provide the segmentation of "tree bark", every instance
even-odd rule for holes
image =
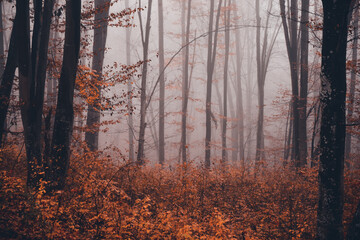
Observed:
[[[141,90],[140,103],[140,126],[138,142],[137,164],[142,165],[145,163],[145,156],[144,151],[145,137],[146,121],[145,123],[146,111],[146,94],[147,78],[148,56],[149,41],[150,33],[151,12],[152,6],[152,0],[148,0],[148,6],[147,19],[145,29],[145,37],[144,34],[144,30],[142,27],[142,22],[140,23],[142,40],[143,50],[143,65],[142,72],[141,87],[140,92]],[[141,21],[141,14],[139,11],[139,17]],[[141,0],[138,5],[141,6]]]
[[[225,56],[224,71],[223,100],[223,110],[222,133],[222,163],[225,164],[227,163],[227,146],[226,142],[227,124],[227,101],[228,81],[228,71],[229,59],[230,37],[230,30],[228,29],[230,26],[230,10],[229,6],[231,5],[231,0],[227,3],[226,0],[225,1],[225,7],[229,8],[225,13]]]
[[[164,74],[160,74],[163,72],[164,68],[164,34],[163,11],[163,2],[162,0],[158,0],[159,34],[159,71],[160,75],[159,84],[160,89],[159,108],[159,162],[162,166],[163,165],[165,160],[165,138],[164,140],[165,130],[164,126],[165,124],[165,108],[164,104],[165,100],[165,79]]]
[[[297,31],[298,23],[297,25],[298,17],[298,5],[297,0],[291,0],[290,7],[290,16],[288,17],[286,16],[285,7],[285,0],[280,0],[280,7],[282,23],[284,31],[285,38],[288,55],[289,64],[290,66],[291,80],[292,96],[291,96],[293,116],[292,120],[293,122],[292,155],[292,159],[296,167],[300,167],[301,163],[299,149],[299,137],[300,131],[299,126],[300,122],[299,105],[299,99],[298,60],[298,36]],[[306,114],[304,117],[306,118]]]
[[[182,144],[181,142],[182,148],[182,162],[185,163],[187,162],[187,140],[186,142],[187,134],[187,119],[189,88],[189,41],[191,21],[191,5],[192,1],[188,0],[187,8],[186,33],[185,42],[186,46],[185,50],[184,69],[183,83],[182,90],[182,137],[181,135]]]
[[[21,112],[24,129],[25,144],[27,156],[28,168],[28,175],[27,182],[28,186],[34,187],[38,186],[39,181],[42,177],[43,167],[43,162],[41,138],[42,130],[42,119],[44,100],[45,81],[48,56],[47,57],[52,13],[54,1],[50,0],[44,2],[44,8],[41,1],[34,1],[35,14],[32,41],[32,47],[30,51],[30,28],[29,5],[29,1],[18,1],[17,4],[21,10],[21,29],[18,36],[19,64],[19,77],[20,81],[19,85],[20,101],[22,101]]]
[[[259,0],[256,0],[256,22],[257,26],[256,33],[256,51],[257,73],[258,97],[258,117],[256,139],[256,148],[255,163],[257,166],[260,164],[260,160],[264,160],[264,141],[264,118],[264,90],[267,71],[271,55],[275,41],[279,31],[279,29],[275,30],[270,40],[270,44],[268,41],[269,36],[268,34],[269,20],[270,14],[272,7],[272,3],[270,0],[268,7],[268,12],[267,17],[265,23],[265,27],[263,40],[261,46],[261,41],[260,39],[261,35],[260,27],[261,29],[260,7]]]
[[[134,132],[133,121],[133,110],[132,93],[133,89],[131,81],[129,80],[127,85],[128,87],[128,125],[129,129],[128,133],[129,147],[129,159],[131,162],[135,162],[134,145]],[[127,65],[131,64],[130,46],[131,38],[131,28],[127,28],[126,31],[126,57]],[[125,0],[125,6],[128,10],[129,6],[129,0]]]
[[[346,84],[346,54],[348,27],[348,19],[349,7],[351,0],[333,1],[323,0],[323,10],[324,14],[322,50],[321,87],[320,99],[321,107],[320,151],[319,178],[319,200],[317,222],[317,239],[343,239],[343,226],[344,178],[344,162],[345,128],[346,121],[345,116]]]
[[[358,36],[359,28],[358,30],[359,24],[359,10],[357,7],[354,11],[353,21],[354,40],[352,44],[352,58],[353,66],[355,67],[357,66],[358,50]],[[349,100],[347,108],[347,122],[350,123],[353,115],[353,111],[355,98],[355,94],[356,74],[356,69],[352,69],[351,72],[349,95]],[[345,145],[345,159],[350,162],[351,144],[351,131],[352,127],[348,125],[347,130],[348,130],[346,134]]]
[[[211,109],[212,85],[213,75],[216,57],[217,38],[221,6],[222,6],[222,0],[219,1],[217,12],[215,27],[215,33],[213,37],[214,8],[214,0],[211,0],[210,3],[209,30],[208,41],[208,45],[207,68],[207,76],[206,99],[206,125],[205,148],[205,167],[210,169],[211,162],[211,158],[210,160],[211,154],[211,118],[212,114]]]
[[[66,22],[65,37],[63,61],[59,83],[57,106],[55,117],[54,128],[52,140],[52,150],[51,154],[52,160],[52,173],[50,177],[54,189],[63,189],[64,187],[70,160],[70,147],[72,136],[74,114],[73,105],[75,81],[78,64],[80,44],[80,29],[81,7],[81,0],[66,0]]]
[[[300,92],[300,96],[298,104],[299,112],[299,167],[305,167],[307,163],[307,106],[308,84],[308,56],[309,34],[308,26],[309,18],[309,0],[301,0],[301,12],[300,35]]]
[[[3,145],[3,140],[5,132],[4,125],[5,127],[6,117],[10,101],[10,98],[15,72],[17,65],[17,57],[18,55],[17,46],[19,39],[18,37],[19,33],[19,20],[20,16],[18,11],[21,11],[18,9],[22,5],[18,5],[16,10],[16,14],[10,39],[7,59],[6,63],[5,68],[1,76],[0,89],[0,149]],[[2,59],[5,56],[1,56]],[[3,62],[0,63],[2,65]]]
[[[239,138],[239,144],[238,148],[239,150],[239,159],[244,167],[245,162],[244,135],[244,121],[243,104],[242,83],[241,71],[242,65],[241,54],[240,37],[240,33],[239,29],[236,29],[235,35],[236,47],[236,83],[237,87],[236,108],[237,130],[238,140]],[[236,15],[235,15],[237,19],[238,19],[238,18],[236,10],[235,11]],[[238,20],[237,21],[238,26],[239,24]]]
[[[93,55],[92,68],[97,75],[96,77],[99,82],[102,78],[102,71],[104,59],[106,42],[107,36],[107,30],[109,13],[110,7],[110,0],[95,0],[95,11],[94,32]],[[97,87],[98,96],[96,100],[94,105],[88,105],[87,123],[86,123],[88,130],[85,134],[85,140],[90,150],[94,151],[98,150],[99,138],[99,131],[101,110],[99,107],[101,103],[101,88]]]

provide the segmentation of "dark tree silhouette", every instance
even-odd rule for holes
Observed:
[[[320,99],[321,105],[320,151],[319,176],[319,199],[317,223],[317,239],[323,240],[334,239],[343,239],[343,225],[342,221],[343,217],[344,187],[344,159],[345,137],[345,127],[346,123],[345,116],[346,82],[346,55],[348,28],[348,18],[351,0],[322,0],[324,14],[323,27],[321,85]]]

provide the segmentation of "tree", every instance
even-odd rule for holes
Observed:
[[[164,137],[165,115],[164,105],[165,99],[165,79],[164,74],[160,74],[160,88],[159,111],[159,162],[160,164],[164,164],[165,156],[165,141]],[[162,0],[158,0],[158,6],[159,28],[159,73],[162,73],[164,69],[164,40],[163,7],[163,2]]]
[[[64,52],[61,73],[59,81],[59,87],[53,134],[52,141],[52,148],[51,157],[52,161],[50,178],[54,188],[57,189],[61,189],[65,186],[65,181],[70,160],[70,146],[72,135],[74,116],[73,104],[75,80],[78,64],[80,44],[80,29],[81,7],[81,1],[77,0],[66,0],[66,24],[65,35]]]
[[[28,173],[27,184],[33,187],[37,186],[42,177],[40,173],[42,172],[44,166],[42,152],[41,136],[42,130],[42,121],[44,98],[44,93],[46,74],[48,45],[49,41],[52,12],[54,1],[46,1],[42,7],[42,1],[34,1],[34,21],[32,39],[32,46],[30,49],[30,28],[29,1],[24,1],[17,1],[17,10],[21,16],[19,22],[20,30],[17,36],[18,42],[19,85],[20,100],[22,103],[21,109],[22,121],[24,128],[25,145],[27,157],[28,169]]]
[[[240,30],[236,29],[235,35],[236,47],[236,82],[235,84],[237,92],[236,96],[236,117],[237,121],[235,130],[236,137],[235,138],[239,140],[236,144],[236,150],[237,148],[236,155],[240,154],[239,155],[239,159],[244,165],[245,161],[244,138],[244,117],[243,110],[242,83],[241,72],[242,62],[241,55]],[[237,19],[237,25],[239,25],[238,17],[237,14],[237,10],[235,10],[235,16]],[[237,156],[232,158],[234,159],[232,160],[237,160]]]
[[[129,79],[128,84],[128,123],[129,129],[128,133],[129,147],[129,158],[131,162],[135,161],[134,146],[134,135],[133,128],[134,130],[133,123],[133,112],[132,94],[132,90],[133,90],[131,81]],[[127,28],[126,31],[126,57],[127,65],[131,64],[130,46],[131,36],[131,28]],[[129,0],[125,0],[125,8],[129,10]]]
[[[223,99],[223,116],[224,118],[222,122],[222,162],[224,165],[227,161],[227,149],[226,151],[227,146],[226,142],[227,122],[227,103],[228,93],[227,95],[228,89],[228,71],[229,59],[230,37],[230,29],[229,31],[230,23],[230,10],[231,0],[227,3],[227,1],[225,0],[225,5],[228,9],[225,14],[225,55],[224,72]]]
[[[137,163],[141,165],[145,163],[145,156],[144,152],[145,136],[146,123],[145,121],[147,104],[146,103],[146,93],[147,79],[148,57],[148,53],[150,33],[151,12],[152,6],[152,0],[148,0],[148,8],[146,24],[145,29],[143,29],[142,22],[141,12],[139,10],[139,18],[140,24],[141,38],[143,49],[143,65],[141,78],[140,101],[140,126],[138,142]],[[139,8],[141,8],[141,1],[139,1]]]
[[[359,9],[355,7],[353,17],[353,27],[354,27],[353,31],[354,31],[352,47],[352,63],[355,68],[357,64],[358,52],[358,40],[359,34],[358,36],[359,30]],[[355,97],[355,91],[356,75],[356,71],[354,68],[351,72],[351,76],[349,94],[349,99],[347,109],[347,121],[349,122],[353,116],[353,112]],[[350,159],[351,147],[351,126],[348,126],[348,130],[350,130],[346,133],[345,146],[345,159],[348,160]]]
[[[218,6],[216,18],[215,29],[215,33],[213,37],[214,8],[214,0],[210,0],[210,5],[209,28],[208,35],[208,42],[207,65],[207,72],[206,95],[206,125],[205,148],[205,167],[210,169],[211,159],[210,160],[211,152],[211,123],[212,113],[211,109],[212,89],[212,85],[213,75],[216,57],[217,40],[220,12],[222,4],[222,0],[219,1]]]
[[[345,127],[346,123],[345,114],[346,84],[346,55],[348,28],[348,18],[351,0],[338,0],[334,1],[326,0],[322,0],[324,13],[323,24],[323,29],[321,75],[321,90],[320,94],[321,112],[320,145],[319,182],[319,200],[317,222],[317,239],[343,239],[343,226],[342,221],[343,217],[344,187],[344,163]]]
[[[185,48],[184,59],[184,67],[182,87],[182,112],[181,135],[181,146],[182,158],[182,162],[185,163],[187,162],[187,139],[186,141],[187,135],[187,114],[188,108],[189,86],[189,40],[191,20],[191,0],[188,0],[187,9],[186,31],[185,36],[186,34],[184,46],[186,46]],[[185,8],[182,10],[185,11]]]
[[[18,42],[19,40],[18,35],[21,34],[20,29],[19,22],[21,18],[20,13],[20,8],[23,7],[19,4],[20,5],[16,5],[16,13],[10,39],[6,64],[4,70],[2,71],[0,85],[0,147],[2,147],[5,130],[4,127],[6,121],[6,117],[8,110],[10,99],[11,92],[13,84],[14,79],[15,71],[17,67],[17,58],[18,54],[17,49]],[[2,62],[5,56],[1,56]]]
[[[271,55],[275,41],[279,31],[279,28],[275,30],[270,40],[270,44],[268,41],[269,34],[268,33],[270,13],[272,8],[272,3],[270,0],[268,7],[268,14],[266,20],[263,40],[261,45],[261,29],[260,7],[259,0],[256,0],[256,31],[256,51],[257,73],[258,97],[258,108],[259,106],[258,115],[257,127],[256,140],[256,151],[255,162],[258,166],[260,160],[264,158],[264,151],[263,153],[264,145],[264,125],[264,90],[267,71]]]
[[[96,78],[100,80],[102,77],[102,71],[104,59],[106,42],[107,36],[107,30],[109,14],[110,6],[110,0],[95,0],[95,12],[94,31],[93,54],[92,68],[97,74]],[[99,107],[101,103],[101,89],[98,85],[97,90],[98,96],[94,104],[96,106],[90,105],[88,107],[87,121],[86,124],[89,129],[85,135],[85,140],[87,143],[90,150],[93,151],[98,150],[99,134],[100,116],[101,110]]]
[[[308,84],[308,70],[309,66],[308,61],[308,57],[309,49],[308,51],[309,41],[309,31],[308,27],[309,19],[309,0],[302,0],[301,3],[301,12],[300,35],[300,89],[298,106],[299,110],[299,165],[302,167],[306,166],[307,162],[307,106]]]
[[[293,0],[289,3],[290,13],[289,17],[286,16],[285,7],[285,0],[280,0],[280,9],[286,44],[288,54],[288,58],[290,66],[292,95],[291,99],[292,107],[291,106],[292,114],[293,127],[292,140],[292,158],[296,167],[302,167],[306,165],[307,148],[306,143],[306,110],[307,88],[307,75],[308,41],[308,36],[306,24],[308,21],[308,12],[309,4],[307,0],[302,2],[302,6],[301,27],[300,31],[301,35],[301,40],[300,47],[305,49],[299,50],[298,45],[299,38],[298,33],[298,0]],[[298,59],[301,52],[300,61],[301,70],[300,73],[300,96],[299,93],[299,68]]]

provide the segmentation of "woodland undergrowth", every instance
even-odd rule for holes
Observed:
[[[253,170],[238,167],[216,168],[209,171],[192,164],[180,165],[173,169],[157,166],[139,167],[129,163],[119,153],[118,157],[110,156],[104,152],[93,153],[82,150],[73,151],[71,164],[66,187],[62,192],[46,193],[45,184],[35,191],[26,188],[26,164],[20,148],[14,145],[0,151],[0,236],[7,239],[314,239],[315,235],[318,184],[316,169],[305,169],[294,173],[294,169],[279,167],[264,167],[255,174]],[[354,172],[346,172],[345,183],[345,198],[344,221],[346,227],[349,222],[359,199],[360,185],[359,173]]]

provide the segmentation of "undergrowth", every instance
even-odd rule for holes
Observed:
[[[114,157],[110,157],[103,153],[96,154],[83,151],[74,152],[65,190],[49,194],[43,186],[35,192],[26,188],[26,162],[18,153],[20,149],[16,147],[1,150],[0,157],[0,237],[11,239],[314,239],[315,235],[317,200],[317,169],[305,169],[295,174],[293,169],[283,168],[265,168],[255,174],[252,170],[234,167],[218,168],[209,171],[190,164],[180,165],[174,170],[159,167],[138,167],[125,161],[116,161],[122,164],[115,164]],[[348,225],[359,199],[360,185],[359,174],[352,172],[346,172],[345,188],[344,225]]]

